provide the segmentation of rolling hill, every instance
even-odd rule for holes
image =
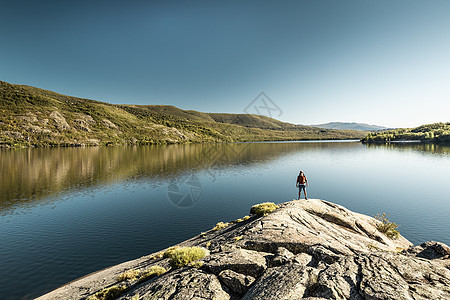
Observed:
[[[291,140],[350,139],[361,138],[365,135],[359,131],[324,129],[286,123],[264,116],[244,114],[206,113],[189,110],[183,110],[173,106],[161,105],[118,105],[92,100],[68,96],[30,86],[11,84],[0,80],[0,99],[1,103],[0,118],[0,147],[7,148],[26,147],[104,145],[135,144],[148,144],[224,142],[270,141]]]

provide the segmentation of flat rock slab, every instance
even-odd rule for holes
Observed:
[[[212,273],[217,274],[224,270],[232,270],[238,273],[251,276],[256,277],[263,273],[267,267],[266,258],[264,257],[272,257],[273,254],[243,249],[235,249],[234,251],[214,254],[210,256],[203,260],[205,269]]]
[[[200,299],[208,299],[227,300],[231,298],[230,294],[223,290],[222,286],[218,278],[214,275],[202,271],[195,268],[185,268],[164,274],[153,280],[134,289],[133,291],[126,294],[118,299],[131,299],[138,294],[140,299],[166,300],[171,299],[177,300]]]
[[[318,199],[296,200],[280,204],[280,208],[267,215],[234,222],[222,229],[207,231],[176,246],[200,246],[208,249],[211,253],[193,266],[189,266],[179,269],[171,269],[168,259],[155,254],[109,268],[74,281],[37,299],[83,299],[106,287],[117,285],[117,274],[132,269],[143,269],[158,265],[166,268],[168,272],[144,282],[130,281],[121,282],[129,288],[118,299],[312,299],[450,299],[450,248],[443,243],[429,242],[415,247],[401,235],[395,240],[391,240],[376,229],[378,221],[371,217],[350,211],[340,205]]]

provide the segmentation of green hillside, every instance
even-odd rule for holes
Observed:
[[[409,141],[432,142],[438,143],[441,142],[450,142],[450,123],[435,123],[412,128],[398,129],[375,133],[369,133],[366,137],[361,140],[364,142],[379,142],[402,141]]]
[[[347,130],[329,130],[280,122],[274,119],[258,115],[205,113],[180,109],[173,106],[157,105],[115,105],[98,101],[73,97],[29,86],[11,84],[0,81],[0,148],[21,147],[104,145],[133,144],[150,144],[220,142],[266,141],[318,139],[339,139],[362,138],[362,132]]]

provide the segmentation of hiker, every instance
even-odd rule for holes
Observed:
[[[308,200],[307,196],[306,187],[308,186],[308,182],[306,177],[303,171],[300,171],[300,172],[297,178],[296,185],[299,189],[299,194],[298,199],[300,199],[301,195],[301,193],[302,189],[303,189],[305,197],[305,200]]]

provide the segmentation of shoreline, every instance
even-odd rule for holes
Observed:
[[[225,141],[211,142],[212,141],[200,142],[195,141],[181,142],[151,143],[133,144],[129,143],[117,144],[84,144],[84,143],[64,145],[55,145],[41,146],[31,145],[26,147],[22,146],[12,147],[7,147],[3,144],[0,144],[0,150],[5,149],[44,149],[67,148],[80,148],[103,147],[110,147],[133,146],[151,146],[174,145],[203,144],[230,144],[253,143],[285,143],[308,142],[361,142],[361,140],[352,138],[350,139],[312,139],[290,140],[272,140],[250,141],[241,141],[229,142]]]

